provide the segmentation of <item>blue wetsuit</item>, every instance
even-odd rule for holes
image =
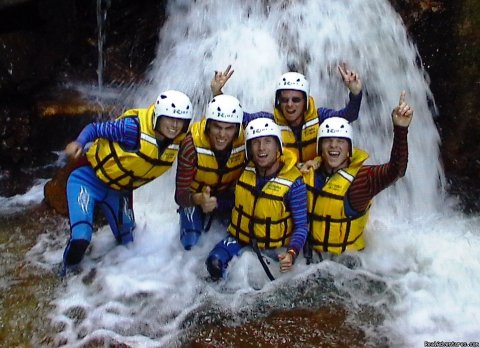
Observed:
[[[298,178],[292,185],[285,197],[285,202],[286,206],[291,212],[294,225],[294,231],[289,243],[288,248],[294,249],[297,255],[303,248],[308,232],[307,209],[307,204],[306,200],[307,194],[306,187],[302,179]],[[250,245],[242,243],[234,237],[230,235],[225,238],[216,244],[210,252],[206,261],[207,269],[214,280],[225,276],[225,272],[231,259],[235,256],[239,256],[243,251],[242,249]],[[270,177],[257,177],[256,187],[258,191],[272,178]],[[278,253],[277,249],[265,250],[263,251],[275,260]]]
[[[70,238],[63,255],[64,268],[77,264],[81,261],[92,237],[93,228],[94,208],[98,204],[106,217],[116,239],[119,243],[124,244],[133,241],[133,231],[135,224],[132,202],[132,192],[112,189],[98,178],[89,163],[84,160],[85,164],[72,171],[68,179],[66,188],[70,225]],[[91,123],[84,128],[76,140],[82,147],[98,138],[104,138],[118,143],[127,150],[136,150],[139,146],[139,136],[140,132],[138,118],[134,117],[129,117],[118,120],[99,123]]]

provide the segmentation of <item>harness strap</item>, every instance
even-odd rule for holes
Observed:
[[[253,219],[250,219],[249,224],[249,228],[251,244],[252,248],[255,252],[259,260],[261,265],[268,277],[271,281],[275,280],[264,260],[259,249],[258,244],[257,238],[255,234],[254,226],[254,222]],[[253,214],[251,215],[255,215],[255,210],[258,199],[258,197],[255,197],[252,210]]]
[[[344,238],[342,245],[342,251],[343,253],[346,249],[348,244],[348,241],[351,229],[351,223],[350,219],[347,223],[346,230]]]
[[[252,242],[251,244],[252,248],[255,252],[259,260],[262,267],[270,280],[270,281],[274,281],[275,279],[269,269],[263,258],[258,246],[258,244],[256,238],[252,238],[251,240]]]
[[[207,232],[210,230],[214,216],[214,213],[210,213],[209,215],[208,213],[208,219],[207,224],[203,226],[203,229],[206,233]]]
[[[328,242],[330,234],[330,215],[327,215],[325,221],[326,221],[325,226],[325,234],[324,245],[323,249],[326,253],[328,250]]]

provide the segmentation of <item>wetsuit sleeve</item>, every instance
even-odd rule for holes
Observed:
[[[178,156],[178,162],[176,176],[175,201],[180,207],[189,207],[193,206],[191,185],[197,172],[197,155],[191,134],[188,134],[181,144]]]
[[[128,117],[123,119],[97,123],[90,123],[80,133],[76,140],[78,142],[84,147],[87,143],[92,142],[98,138],[104,138],[111,141],[116,142],[126,149],[133,150],[139,147],[140,132],[139,127],[139,122],[137,117]]]
[[[232,186],[228,188],[224,191],[216,195],[217,199],[217,208],[219,212],[231,212],[234,206],[235,199],[235,195],[234,190],[235,185],[230,185]]]
[[[298,178],[292,185],[286,196],[286,205],[290,210],[292,215],[294,226],[293,233],[288,246],[286,247],[294,249],[298,256],[301,250],[302,250],[305,243],[308,231],[307,212],[307,193],[306,186],[302,178]]]
[[[259,111],[261,112],[250,113],[244,112],[243,117],[243,127],[246,127],[249,122],[257,118],[269,118],[273,120],[274,118],[273,114],[265,111]]]
[[[349,101],[346,107],[342,109],[338,110],[330,109],[321,107],[317,109],[320,124],[326,119],[332,117],[341,117],[346,119],[350,122],[357,120],[362,98],[362,91],[357,95],[353,95],[350,91],[349,96]]]
[[[407,140],[408,128],[404,127],[394,126],[394,139],[389,162],[381,165],[367,166],[363,166],[358,173],[351,185],[346,197],[346,207],[349,207],[350,212],[346,210],[347,215],[354,216],[365,212],[371,199],[377,194],[395,182],[399,178],[404,176],[406,171],[408,160],[408,145]]]

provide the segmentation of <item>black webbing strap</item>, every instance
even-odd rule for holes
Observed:
[[[208,232],[210,230],[214,216],[214,213],[210,213],[209,215],[208,213],[208,220],[206,224],[206,225],[203,226],[203,230],[206,232]]]
[[[252,244],[252,247],[256,254],[264,270],[268,277],[271,281],[274,281],[275,279],[269,269],[263,258],[258,246],[258,244],[256,238],[252,238],[251,240]]]

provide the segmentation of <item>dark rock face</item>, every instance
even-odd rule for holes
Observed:
[[[9,1],[0,8],[0,102],[7,107],[19,105],[27,112],[34,113],[36,102],[55,90],[59,84],[75,81],[84,81],[95,84],[97,80],[98,41],[96,5],[96,0],[33,0],[31,1]],[[119,81],[130,83],[141,78],[143,72],[153,58],[159,29],[163,21],[164,13],[164,1],[146,0],[133,3],[127,0],[118,0],[114,1],[102,0],[101,5],[107,9],[105,27],[106,38],[104,50],[104,59],[110,63],[105,66],[105,82]],[[3,112],[0,117],[5,117]]]
[[[18,194],[17,185],[2,182],[12,180],[23,169],[49,160],[49,152],[63,148],[70,140],[71,134],[75,134],[99,112],[98,107],[83,107],[65,91],[65,85],[73,81],[95,86],[97,82],[98,46],[97,4],[105,17],[103,34],[104,38],[103,56],[106,63],[103,78],[106,84],[120,82],[128,85],[139,80],[149,63],[153,60],[159,29],[163,23],[165,1],[147,0],[133,2],[126,0],[12,0],[0,2],[0,178],[2,188],[0,195]],[[56,117],[44,118],[53,110]]]
[[[441,153],[446,173],[451,183],[450,191],[463,197],[466,210],[480,211],[478,196],[480,192],[480,185],[477,179],[480,175],[480,145],[478,138],[480,130],[480,120],[477,113],[480,108],[480,2],[475,0],[443,1],[422,0],[418,1],[400,0],[392,0],[393,5],[402,16],[413,39],[419,50],[424,67],[431,79],[431,87],[438,110],[437,124],[442,141]]]

